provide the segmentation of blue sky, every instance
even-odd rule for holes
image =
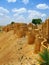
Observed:
[[[30,23],[33,18],[41,18],[44,22],[45,19],[49,17],[49,0],[0,0],[0,25],[5,25],[11,23],[11,21],[19,22]]]

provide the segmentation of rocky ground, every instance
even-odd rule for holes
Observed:
[[[5,32],[1,33],[0,31],[0,65],[38,65],[37,58],[39,57],[38,54],[34,54],[34,44],[29,45],[28,42],[28,37],[26,36],[22,38],[17,38],[17,37],[14,33],[13,35],[13,31],[8,31],[10,32]]]

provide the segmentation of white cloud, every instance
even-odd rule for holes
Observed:
[[[3,16],[5,14],[1,13],[0,12],[0,16]]]
[[[1,17],[0,20],[0,25],[6,25],[10,23],[11,21],[11,20],[10,16],[5,15]]]
[[[16,17],[20,14],[16,13],[12,16]]]
[[[29,0],[23,0],[21,1],[25,4],[28,4],[29,2]]]
[[[4,22],[5,23],[4,21],[7,19],[7,15],[9,14],[9,10],[5,9],[4,7],[0,7],[0,20],[1,22],[0,23]]]
[[[49,9],[49,6],[46,4],[38,4],[36,7],[39,9]]]
[[[11,10],[13,11],[11,12],[14,12],[14,16],[20,15],[26,13],[27,12],[26,8],[21,8],[17,9],[15,8]]]
[[[12,9],[12,12],[21,13],[22,13],[26,12],[26,8],[21,8],[17,9],[16,8]]]
[[[41,17],[46,17],[46,14],[42,14]]]
[[[9,23],[9,19],[8,14],[10,13],[9,10],[5,9],[7,8],[1,7],[0,8],[0,25],[4,25],[8,23]],[[7,23],[7,21],[8,21],[8,22]]]
[[[18,22],[26,22],[26,20],[24,16],[23,15],[19,15],[15,17],[13,17],[13,21]]]
[[[5,14],[9,13],[9,11],[3,7],[0,7],[0,13],[5,13],[3,14],[7,13]]]
[[[34,18],[39,18],[44,19],[47,15],[44,13],[42,13],[38,11],[34,10],[28,10],[25,8],[21,8],[19,9],[15,9],[11,10],[16,13],[13,14],[14,18],[16,18],[16,21],[20,21],[23,20],[23,23],[24,21],[29,22]],[[26,14],[26,16],[23,15]]]
[[[28,18],[30,21],[34,18],[40,18],[42,19],[47,16],[45,15],[47,14],[39,12],[35,10],[28,10]]]
[[[19,22],[26,22],[26,19],[24,15],[25,14],[27,13],[27,9],[25,8],[21,8],[17,9],[16,8],[12,9],[12,12],[14,12],[13,16],[13,20]]]
[[[4,24],[7,24],[10,23],[11,21],[15,21],[15,22],[24,22],[24,23],[28,23],[31,22],[32,19],[34,18],[40,18],[43,19],[44,21],[47,15],[45,13],[41,13],[42,12],[36,11],[36,10],[29,10],[25,8],[19,8],[19,9],[17,9],[15,8],[11,10],[11,12],[10,12],[6,9],[5,8],[0,8],[0,20],[1,21],[0,24],[3,24],[4,25]],[[7,13],[9,13],[8,15]],[[10,14],[10,13],[12,13],[12,14]],[[9,16],[9,14],[11,15]],[[1,9],[3,9],[1,10]],[[4,12],[6,12],[4,13]],[[3,11],[2,10],[3,10]],[[8,11],[8,12],[7,11]],[[5,13],[6,13],[6,14]],[[6,14],[7,14],[7,15]]]
[[[16,0],[6,0],[10,3],[11,2],[16,2]]]

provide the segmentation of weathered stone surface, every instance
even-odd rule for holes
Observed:
[[[42,31],[43,37],[49,39],[49,19],[45,19],[47,20],[42,24]]]
[[[39,36],[37,34],[35,41],[34,53],[39,53],[40,52],[41,44],[41,42],[44,40]]]
[[[16,39],[15,33],[14,35],[13,33],[13,29],[12,31],[6,32],[5,31],[5,36],[3,33],[3,37],[0,38],[0,65],[26,65],[30,64],[30,65],[34,64],[38,64],[36,59],[35,58],[36,56],[38,56],[33,53],[34,47],[34,45],[29,45],[27,41],[28,39],[28,37],[18,38]],[[1,39],[2,39],[2,40],[1,41]]]
[[[28,39],[28,44],[33,44],[35,40],[35,36],[33,32],[32,31],[28,31],[27,33]]]

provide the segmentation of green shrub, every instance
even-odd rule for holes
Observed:
[[[46,48],[42,53],[39,53],[39,54],[43,61],[39,61],[40,63],[40,65],[49,65],[49,52]]]

